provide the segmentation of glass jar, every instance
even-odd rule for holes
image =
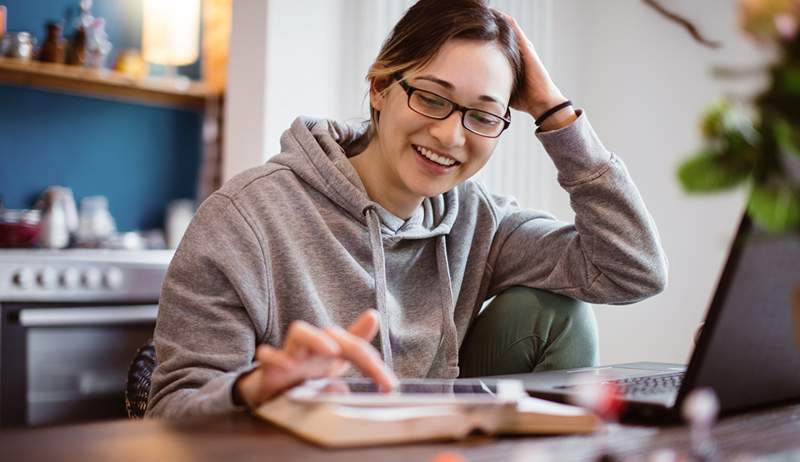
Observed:
[[[116,232],[116,227],[115,222],[109,210],[107,197],[101,196],[86,196],[81,201],[78,228],[76,239],[79,246],[84,247],[97,247],[102,245],[106,241],[113,237]]]
[[[4,36],[4,42],[3,46],[6,56],[25,60],[29,60],[33,58],[36,44],[36,39],[29,32],[17,32],[13,33],[9,33]]]

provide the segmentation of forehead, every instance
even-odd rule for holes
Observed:
[[[431,61],[426,65],[417,69],[408,75],[410,79],[423,75],[432,75],[453,85],[452,93],[463,98],[476,99],[482,95],[489,95],[502,102],[507,102],[511,94],[513,82],[513,74],[510,62],[496,43],[470,40],[450,40],[443,45]]]

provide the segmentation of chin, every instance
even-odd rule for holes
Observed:
[[[431,187],[423,188],[417,188],[411,189],[420,196],[430,198],[435,197],[450,190],[453,186],[442,188],[444,187],[436,188]]]
[[[457,183],[452,183],[451,181],[443,182],[432,182],[427,178],[410,178],[405,182],[407,189],[417,196],[424,197],[434,197],[446,192],[457,186]]]

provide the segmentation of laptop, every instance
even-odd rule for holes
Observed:
[[[567,402],[581,384],[611,381],[618,385],[624,405],[622,420],[656,423],[679,420],[682,402],[693,389],[709,387],[713,389],[720,401],[720,411],[726,414],[800,399],[800,234],[786,235],[770,234],[754,226],[746,215],[741,221],[688,365],[647,362],[503,376],[522,380],[527,391],[532,395]]]

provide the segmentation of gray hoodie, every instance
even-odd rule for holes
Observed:
[[[253,367],[254,351],[261,342],[280,347],[290,322],[300,319],[319,327],[350,325],[365,309],[376,308],[380,315],[380,331],[374,343],[398,377],[458,377],[458,350],[467,330],[485,300],[507,288],[519,285],[541,288],[591,302],[622,304],[636,301],[660,292],[666,284],[667,265],[655,226],[621,160],[604,148],[582,112],[577,121],[562,129],[536,134],[558,169],[558,181],[568,191],[576,217],[575,224],[563,223],[544,213],[520,208],[513,199],[488,193],[479,183],[470,180],[439,196],[425,199],[412,218],[401,220],[370,199],[346,155],[364,148],[357,145],[366,127],[298,117],[281,138],[282,152],[265,164],[236,176],[201,204],[172,261],[163,286],[155,336],[159,364],[153,375],[148,414],[152,416],[177,416],[223,412],[235,408],[231,392],[236,377]]]

